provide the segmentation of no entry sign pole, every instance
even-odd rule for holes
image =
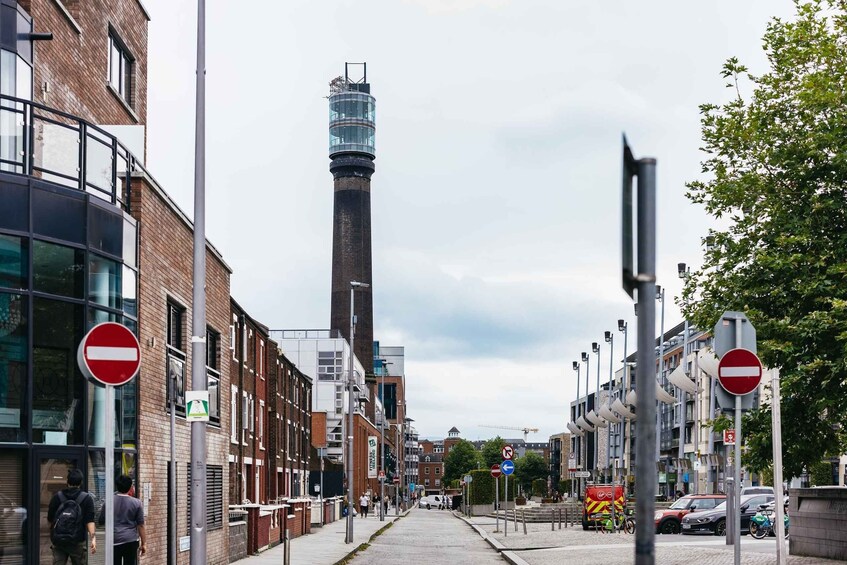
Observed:
[[[106,322],[94,326],[80,342],[77,352],[77,362],[82,373],[89,379],[105,387],[104,425],[105,439],[105,460],[104,464],[105,486],[105,534],[104,563],[113,562],[114,542],[114,425],[115,416],[114,387],[128,383],[136,375],[140,366],[140,347],[135,335],[123,325],[112,322]]]

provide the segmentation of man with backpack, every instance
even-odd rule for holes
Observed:
[[[96,553],[95,524],[95,510],[93,497],[81,489],[83,478],[82,472],[76,468],[68,471],[67,487],[54,495],[49,503],[47,519],[51,527],[51,546],[53,557],[52,565],[65,565],[69,557],[72,565],[87,565],[88,559],[86,544],[86,537],[90,538],[91,553]]]

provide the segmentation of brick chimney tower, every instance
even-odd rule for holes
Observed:
[[[375,157],[375,98],[371,95],[366,73],[366,63],[345,63],[345,75],[330,82],[329,156],[331,160],[330,169],[334,179],[333,250],[332,259],[331,316],[331,329],[340,331],[345,338],[350,339],[350,281],[369,283],[370,287],[357,289],[354,302],[356,319],[355,354],[364,367],[366,374],[373,374],[373,338],[372,269],[370,191]],[[351,80],[349,73],[351,67],[362,69],[362,77],[357,80]]]

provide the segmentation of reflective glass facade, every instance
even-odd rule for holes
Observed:
[[[329,99],[330,114],[329,141],[329,149],[330,157],[345,152],[364,153],[375,157],[375,98],[368,93],[353,91],[346,91],[331,95]]]
[[[104,493],[104,437],[105,390],[86,381],[77,367],[77,348],[84,334],[99,321],[117,321],[137,330],[137,226],[135,220],[115,206],[81,191],[60,187],[37,179],[0,172],[0,290],[0,503],[4,516],[35,516],[44,512],[55,482],[64,482],[68,467],[82,468],[99,509]],[[115,452],[116,469],[134,476],[137,444],[137,379],[116,390]],[[20,563],[46,558],[45,547],[50,547],[38,527],[44,520],[23,521],[2,540],[3,549],[21,553]],[[41,543],[26,545],[27,538]]]

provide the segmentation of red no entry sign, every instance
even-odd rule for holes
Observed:
[[[395,476],[393,479],[393,483],[395,484],[399,484],[400,482],[400,478],[399,476]]]
[[[495,478],[498,478],[502,473],[500,469],[500,465],[499,464],[495,464],[491,466],[491,476]]]
[[[757,355],[746,349],[739,348],[728,351],[720,360],[718,368],[718,378],[721,385],[728,393],[739,396],[749,394],[757,388],[761,380],[763,372],[763,367]]]
[[[502,449],[501,454],[504,460],[510,460],[513,458],[514,452],[513,447],[510,445],[505,445]]]
[[[80,369],[85,376],[105,385],[120,386],[130,381],[138,372],[140,365],[140,347],[136,336],[127,328],[120,324],[112,322],[105,322],[97,325],[88,332],[79,345],[77,358]]]

